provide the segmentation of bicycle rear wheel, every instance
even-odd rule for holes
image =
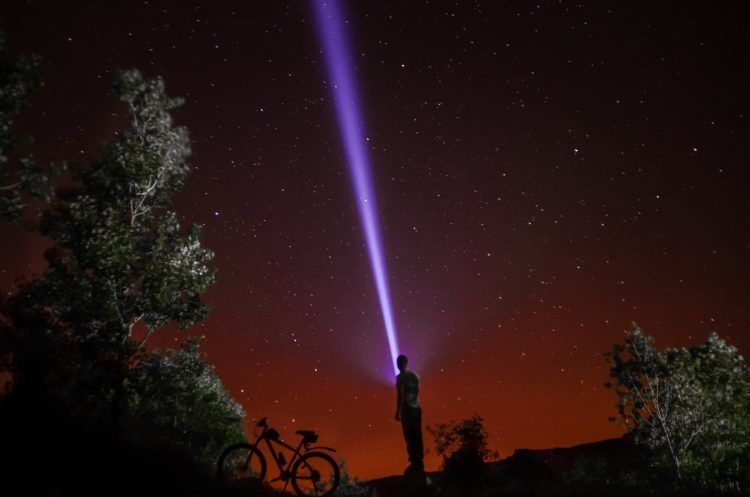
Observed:
[[[291,471],[291,481],[294,491],[300,496],[309,496],[328,497],[334,494],[338,486],[340,478],[340,471],[338,466],[334,459],[329,455],[322,452],[308,452],[300,457],[295,463]]]
[[[264,456],[256,447],[245,443],[240,444],[236,444],[226,448],[222,453],[218,461],[218,475],[221,480],[229,482],[238,483],[256,481],[260,482],[264,480],[266,473],[266,462]]]

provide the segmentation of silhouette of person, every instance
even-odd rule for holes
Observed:
[[[422,412],[419,403],[419,376],[414,372],[407,369],[408,359],[405,355],[399,355],[397,359],[397,366],[400,372],[396,377],[397,397],[397,402],[395,419],[401,422],[410,465],[405,470],[405,475],[418,474],[424,472],[423,457],[423,445],[421,425]]]

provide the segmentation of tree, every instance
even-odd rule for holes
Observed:
[[[42,86],[39,58],[32,56],[12,56],[7,53],[7,36],[0,31],[0,217],[15,223],[20,222],[23,205],[23,194],[39,199],[50,200],[53,194],[52,181],[58,172],[55,168],[41,168],[31,155],[19,157],[17,166],[13,169],[9,156],[19,148],[28,143],[29,139],[19,140],[12,131],[15,118],[27,107],[30,96]]]
[[[113,85],[114,93],[130,110],[130,125],[113,145],[105,149],[100,161],[70,170],[72,186],[51,198],[39,224],[39,231],[53,242],[44,255],[49,265],[42,275],[19,286],[14,294],[3,302],[0,324],[1,367],[13,375],[13,396],[62,412],[82,423],[100,424],[107,418],[115,428],[125,415],[128,424],[140,424],[139,431],[160,440],[171,429],[173,446],[183,445],[201,458],[240,433],[241,408],[228,397],[216,375],[200,354],[196,343],[190,341],[178,352],[147,354],[144,342],[154,332],[172,321],[184,328],[205,318],[209,312],[200,296],[215,279],[207,265],[213,254],[200,243],[200,229],[196,226],[184,231],[170,206],[190,173],[186,160],[190,152],[187,130],[173,126],[169,111],[181,103],[166,96],[162,79],[146,79],[137,71],[118,72]],[[162,393],[175,391],[179,402]],[[144,411],[135,416],[134,404]],[[152,424],[146,428],[146,413]],[[171,425],[163,421],[171,415]]]
[[[23,450],[32,434],[44,433],[44,443],[66,445],[66,457],[89,466],[95,441],[101,438],[114,451],[153,457],[154,449],[175,456],[164,461],[184,461],[186,456],[208,467],[222,446],[242,439],[243,410],[227,393],[219,378],[200,351],[198,341],[188,339],[179,350],[149,353],[144,345],[151,334],[171,322],[184,329],[209,315],[201,296],[214,280],[214,272],[207,266],[213,254],[201,244],[199,226],[183,229],[171,205],[188,177],[189,140],[186,128],[173,126],[170,112],[182,102],[167,96],[161,78],[147,79],[135,70],[116,73],[112,92],[129,110],[129,125],[95,162],[69,169],[64,188],[53,189],[51,168],[42,172],[28,154],[11,167],[7,154],[20,144],[10,130],[14,120],[39,84],[36,59],[6,56],[4,38],[0,39],[0,203],[6,220],[20,220],[25,197],[41,199],[42,215],[35,228],[52,242],[44,257],[49,264],[41,275],[19,285],[9,297],[0,296],[0,382],[11,378],[10,387],[0,384],[0,411],[16,421],[14,443],[8,449]],[[37,430],[40,422],[65,429]],[[64,435],[82,442],[78,452]],[[18,181],[6,182],[14,174]]]
[[[665,355],[658,352],[654,346],[652,337],[644,335],[638,327],[634,327],[626,339],[624,347],[617,343],[607,357],[611,366],[610,375],[616,382],[615,390],[618,396],[618,411],[625,427],[635,435],[636,441],[649,447],[665,449],[672,463],[677,480],[682,480],[681,459],[682,448],[676,441],[678,421],[675,415],[674,405],[679,399],[674,377],[670,377]],[[685,424],[679,427],[684,431],[689,426]],[[697,428],[690,426],[693,431]]]
[[[679,367],[682,375],[697,393],[696,399],[700,404],[704,422],[687,452],[684,465],[686,475],[699,486],[705,488],[717,488],[739,494],[742,488],[750,484],[750,370],[738,350],[712,332],[704,344],[679,352],[682,362]]]
[[[46,254],[49,265],[38,285],[46,290],[42,304],[52,304],[56,311],[55,319],[85,335],[97,335],[118,344],[134,338],[135,325],[142,321],[147,328],[141,344],[150,333],[172,321],[184,328],[205,318],[209,312],[199,297],[215,280],[207,265],[213,254],[200,244],[200,227],[194,225],[186,233],[181,229],[176,213],[169,207],[186,181],[189,170],[186,160],[191,151],[186,128],[173,126],[169,111],[180,105],[182,100],[167,98],[161,78],[147,80],[136,70],[118,73],[114,83],[114,93],[130,110],[131,126],[123,132],[115,145],[106,149],[100,162],[73,171],[81,187],[60,199],[43,218],[41,231],[56,243]]]
[[[459,422],[453,421],[439,424],[434,428],[428,426],[428,431],[433,435],[437,454],[443,459],[443,468],[449,478],[460,479],[475,478],[481,475],[485,462],[497,458],[499,453],[488,448],[487,435],[482,418],[477,413]]]
[[[173,126],[169,112],[182,102],[166,96],[162,79],[146,79],[136,70],[117,73],[113,87],[114,93],[130,110],[130,127],[123,132],[115,144],[105,149],[101,161],[72,170],[73,187],[55,197],[41,219],[40,232],[52,240],[53,246],[44,254],[49,266],[41,276],[21,286],[6,307],[6,313],[16,329],[38,334],[36,340],[51,336],[64,348],[86,359],[80,367],[66,373],[81,372],[69,382],[85,389],[79,395],[93,401],[88,412],[97,411],[96,402],[108,404],[112,421],[116,424],[125,407],[124,386],[148,336],[171,321],[184,328],[207,317],[208,309],[199,297],[215,279],[207,264],[214,254],[201,245],[199,226],[183,230],[170,206],[190,172],[186,160],[191,150],[186,128]],[[33,377],[36,366],[32,365],[24,371]],[[136,337],[139,322],[143,324],[142,336]]]
[[[679,482],[704,488],[739,491],[742,476],[748,472],[747,462],[750,449],[750,371],[738,352],[715,334],[711,334],[705,344],[696,347],[660,350],[655,348],[652,337],[646,335],[635,325],[623,344],[616,344],[607,356],[613,381],[609,386],[616,390],[620,420],[634,437],[635,441],[652,451],[654,466],[658,468],[670,467]]]

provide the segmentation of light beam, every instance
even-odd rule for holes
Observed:
[[[399,353],[381,236],[371,170],[363,129],[364,125],[360,109],[351,57],[348,50],[349,44],[346,27],[338,0],[311,0],[314,8],[329,80],[329,85],[338,119],[338,123],[347,159],[348,169],[352,180],[359,219],[363,230],[372,272],[374,278],[394,370],[397,374],[396,359]]]

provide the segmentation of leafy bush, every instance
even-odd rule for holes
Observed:
[[[376,497],[377,495],[375,491],[371,489],[357,476],[352,476],[349,472],[348,467],[345,460],[341,458],[338,461],[340,476],[339,484],[334,494],[337,497]]]
[[[206,361],[199,349],[200,341],[194,338],[185,342],[179,350],[168,350],[163,353],[157,351],[143,358],[137,366],[129,392],[128,408],[122,424],[135,440],[139,440],[145,445],[178,448],[198,461],[207,469],[212,470],[218,455],[225,446],[245,440],[242,426],[244,411],[240,405],[229,397],[213,367]]]
[[[433,435],[437,454],[443,458],[443,468],[446,473],[446,477],[450,479],[469,481],[479,478],[484,471],[485,462],[499,457],[498,452],[488,449],[487,435],[482,418],[478,414],[474,414],[470,417],[459,422],[454,421],[439,424],[433,428],[428,426],[428,431]]]

